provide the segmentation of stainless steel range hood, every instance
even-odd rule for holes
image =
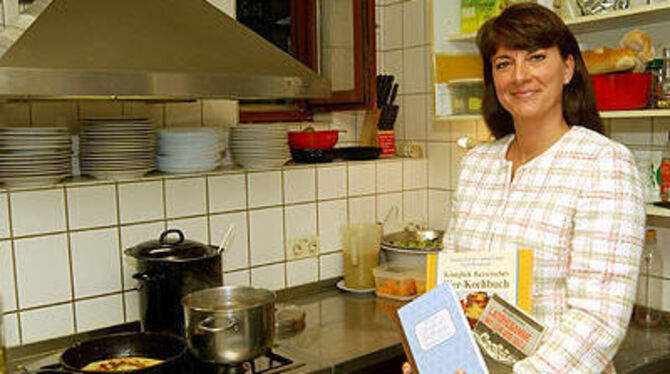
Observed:
[[[0,58],[0,98],[28,99],[53,98],[160,99],[221,98],[284,98],[325,97],[330,94],[331,83],[204,0],[53,0]]]

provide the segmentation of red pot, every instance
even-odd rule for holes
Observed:
[[[631,110],[644,108],[648,101],[651,84],[651,73],[613,73],[611,74],[591,75],[598,110]]]
[[[313,131],[291,132],[288,133],[289,146],[293,149],[301,150],[310,149],[332,149],[338,141],[338,131],[334,130],[330,130],[328,131]]]

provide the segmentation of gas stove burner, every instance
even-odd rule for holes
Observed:
[[[285,371],[303,366],[303,364],[294,362],[293,360],[273,352],[272,350],[268,350],[265,354],[260,356],[253,360],[237,365],[232,365],[212,364],[199,362],[194,359],[190,361],[193,363],[192,370],[188,373],[196,372],[206,374],[265,374],[280,373]]]

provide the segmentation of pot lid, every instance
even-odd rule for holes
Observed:
[[[163,232],[160,236],[158,240],[150,240],[125,250],[125,254],[133,257],[139,260],[146,261],[179,262],[184,262],[207,258],[218,255],[217,251],[214,247],[190,240],[186,240],[182,231],[178,229],[170,229]],[[177,234],[177,239],[171,238],[171,234]]]

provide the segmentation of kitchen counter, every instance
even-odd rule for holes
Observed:
[[[363,295],[344,293],[332,287],[309,296],[294,296],[286,300],[282,300],[277,306],[284,304],[295,304],[306,312],[306,328],[291,335],[278,334],[274,350],[304,365],[289,372],[293,374],[351,373],[379,364],[402,355],[403,351],[396,328],[388,313],[400,304],[382,299],[378,299],[372,294]],[[666,325],[654,330],[646,330],[631,326],[619,352],[615,358],[615,366],[620,374],[625,373],[655,358],[670,354],[670,326]],[[12,359],[14,367],[17,363],[27,363],[29,368],[34,369],[39,367],[37,361],[30,362]],[[54,363],[58,356],[51,353],[50,363]],[[48,361],[41,359],[38,363],[43,364]]]

